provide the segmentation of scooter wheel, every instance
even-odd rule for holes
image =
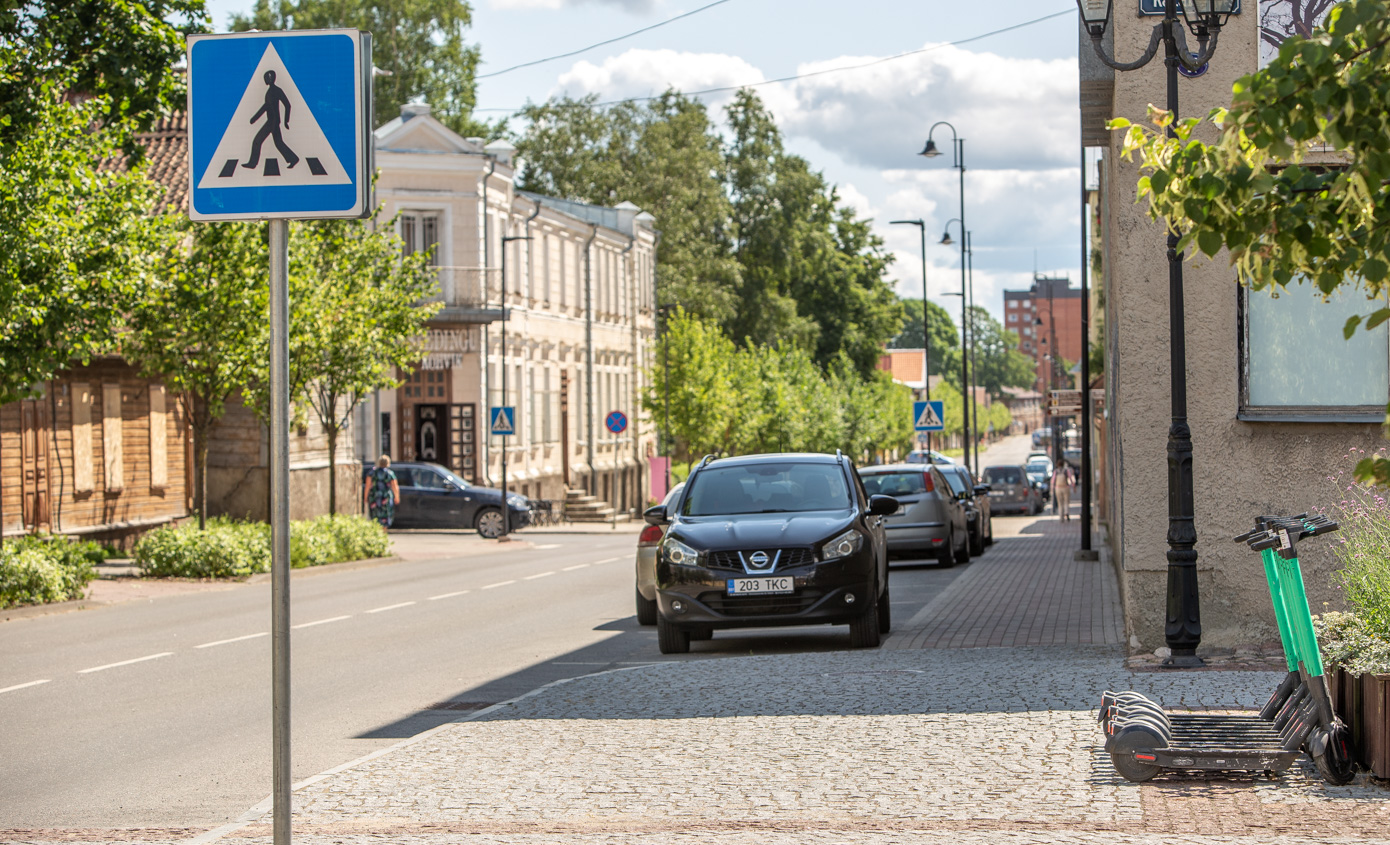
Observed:
[[[1312,756],[1315,767],[1326,782],[1335,785],[1344,785],[1351,782],[1355,776],[1355,765],[1349,745],[1349,729],[1343,724],[1339,722],[1328,732],[1322,745],[1322,753]]]
[[[1112,762],[1117,772],[1129,782],[1143,782],[1151,779],[1162,771],[1158,765],[1137,758],[1156,749],[1167,747],[1167,740],[1153,727],[1132,723],[1123,727],[1108,745]]]

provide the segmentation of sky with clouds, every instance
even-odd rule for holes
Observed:
[[[918,156],[932,123],[948,120],[965,140],[965,218],[973,238],[975,301],[996,314],[1002,313],[1002,290],[1028,287],[1034,271],[1079,280],[1080,170],[1076,13],[1072,0],[998,0],[992,4],[938,0],[726,0],[706,10],[645,33],[575,56],[481,79],[478,88],[480,117],[495,118],[527,103],[559,94],[598,94],[603,100],[657,95],[670,86],[687,91],[762,83],[795,75],[804,78],[759,85],[757,90],[780,124],[791,150],[805,157],[838,187],[842,200],[870,219],[897,259],[889,272],[903,296],[922,296],[921,251],[917,227],[889,225],[891,220],[922,218],[926,223],[929,298],[958,314],[960,279],[959,248],[937,245],[947,220],[960,215],[960,173],[952,167],[950,130],[942,126],[934,136],[946,155],[931,160]],[[577,49],[698,9],[712,0],[473,0],[473,38],[482,50],[482,74]],[[208,0],[217,30],[225,30],[230,13],[250,10],[255,0]],[[716,117],[731,95],[716,92],[702,97]]]

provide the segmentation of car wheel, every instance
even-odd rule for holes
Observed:
[[[953,567],[956,561],[954,549],[955,543],[953,530],[948,530],[948,534],[945,542],[940,548],[938,552],[938,563],[943,567]]]
[[[881,643],[882,634],[880,626],[878,601],[870,603],[866,611],[850,622],[850,638],[852,648],[877,648]]]
[[[878,617],[880,634],[888,634],[891,630],[891,605],[889,589],[886,585],[878,601]]]
[[[989,518],[987,518],[985,523],[986,531],[984,546],[988,547],[993,545],[994,541],[992,530],[992,513]]]
[[[970,532],[968,537],[969,543],[969,552],[971,555],[978,556],[983,554],[985,545],[983,533],[983,522],[978,527],[976,531]]]
[[[971,544],[967,530],[967,535],[964,539],[959,550],[955,555],[954,563],[963,564],[969,562],[971,555]]]
[[[649,600],[643,597],[639,589],[635,589],[636,618],[640,625],[649,626],[657,624],[658,612],[658,603],[654,600]]]
[[[498,508],[485,508],[480,511],[475,520],[475,528],[480,536],[487,539],[495,539],[503,535],[503,516]]]
[[[659,651],[663,654],[683,654],[689,652],[691,639],[690,632],[669,621],[663,616],[659,616],[657,622]]]

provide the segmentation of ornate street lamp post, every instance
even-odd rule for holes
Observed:
[[[918,227],[921,240],[921,258],[923,305],[922,326],[924,335],[923,346],[924,357],[923,370],[924,399],[930,402],[930,394],[929,377],[930,373],[929,358],[929,317],[927,293],[927,273],[925,223],[921,218],[914,220],[895,220],[890,223],[894,225],[914,225]],[[931,451],[931,435],[927,432],[927,451]]]
[[[1167,234],[1167,256],[1169,268],[1171,419],[1168,442],[1168,505],[1169,509],[1167,607],[1165,639],[1172,653],[1164,664],[1173,667],[1195,667],[1204,663],[1195,653],[1201,639],[1194,505],[1191,432],[1187,420],[1182,257],[1178,252],[1178,234],[1170,228]],[[1169,137],[1175,137],[1174,128],[1178,112],[1178,76],[1180,67],[1197,73],[1216,52],[1219,33],[1233,11],[1237,0],[1187,0],[1179,6],[1178,0],[1166,0],[1164,18],[1153,29],[1148,47],[1138,61],[1123,63],[1106,56],[1101,41],[1112,12],[1113,0],[1077,0],[1082,22],[1100,61],[1118,71],[1131,71],[1147,65],[1163,44],[1166,69],[1167,107],[1174,119],[1167,129]],[[1190,55],[1179,21],[1185,22],[1201,47],[1198,56]],[[1083,385],[1083,397],[1088,399],[1089,385]]]

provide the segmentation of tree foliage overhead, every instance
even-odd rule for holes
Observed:
[[[63,93],[102,98],[104,117],[109,121],[131,118],[142,130],[161,114],[182,107],[185,95],[182,76],[172,70],[185,54],[185,34],[206,31],[207,18],[203,0],[29,0],[0,3],[0,115],[10,118],[8,125],[0,121],[0,139],[33,123],[46,107],[46,87],[57,79],[64,79]]]
[[[983,307],[975,306],[968,310],[971,329],[971,339],[974,350],[972,380],[974,384],[985,387],[991,396],[1001,396],[1005,387],[1032,388],[1037,378],[1033,360],[1018,350],[1019,339],[1017,333],[1007,330]]]
[[[250,15],[232,15],[232,31],[344,28],[354,28],[373,33],[373,65],[392,74],[374,78],[375,127],[399,116],[401,105],[420,97],[432,105],[431,114],[455,131],[465,136],[489,134],[488,128],[474,121],[471,114],[476,104],[475,75],[480,56],[478,48],[467,41],[466,35],[471,22],[471,6],[462,0],[258,0]]]
[[[59,368],[113,350],[120,319],[148,275],[155,257],[168,245],[165,226],[148,216],[160,191],[137,168],[122,171],[100,165],[121,158],[121,144],[129,135],[129,122],[108,123],[106,128],[93,129],[111,110],[106,97],[70,103],[61,98],[62,84],[41,85],[28,120],[0,142],[0,404],[21,397],[33,383],[48,380]]]
[[[524,189],[607,206],[627,199],[656,215],[662,235],[658,253],[659,300],[713,321],[737,344],[768,345],[787,343],[810,354],[822,369],[843,353],[863,377],[872,372],[882,345],[901,330],[901,307],[882,275],[891,259],[869,224],[841,205],[835,191],[805,159],[787,152],[773,118],[753,92],[741,91],[727,110],[730,141],[723,141],[701,102],[671,91],[647,104],[627,103],[601,109],[594,98],[554,100],[523,110],[529,128],[516,141],[526,165],[520,181]]]
[[[929,374],[949,377],[953,373],[960,373],[959,342],[958,328],[948,311],[936,303],[926,300],[927,320],[931,335],[929,358]],[[901,332],[888,343],[889,348],[900,349],[923,349],[923,299],[902,299],[903,317]]]
[[[1351,317],[1344,330],[1349,338],[1360,324],[1372,329],[1390,319],[1390,309],[1382,305],[1390,283],[1390,70],[1390,0],[1348,0],[1330,11],[1323,29],[1284,41],[1271,65],[1236,81],[1231,107],[1214,110],[1207,118],[1220,133],[1212,144],[1196,138],[1202,119],[1174,120],[1169,112],[1150,108],[1155,129],[1114,120],[1112,127],[1126,130],[1124,155],[1141,154],[1144,173],[1138,185],[1155,218],[1165,219],[1181,236],[1180,248],[1194,245],[1210,257],[1227,248],[1239,281],[1254,288],[1284,286],[1298,277],[1310,278],[1325,295],[1345,285],[1363,287],[1373,310],[1367,317]],[[1359,478],[1390,482],[1390,461],[1368,457],[1357,469]],[[1172,124],[1177,137],[1169,140],[1162,131]]]

